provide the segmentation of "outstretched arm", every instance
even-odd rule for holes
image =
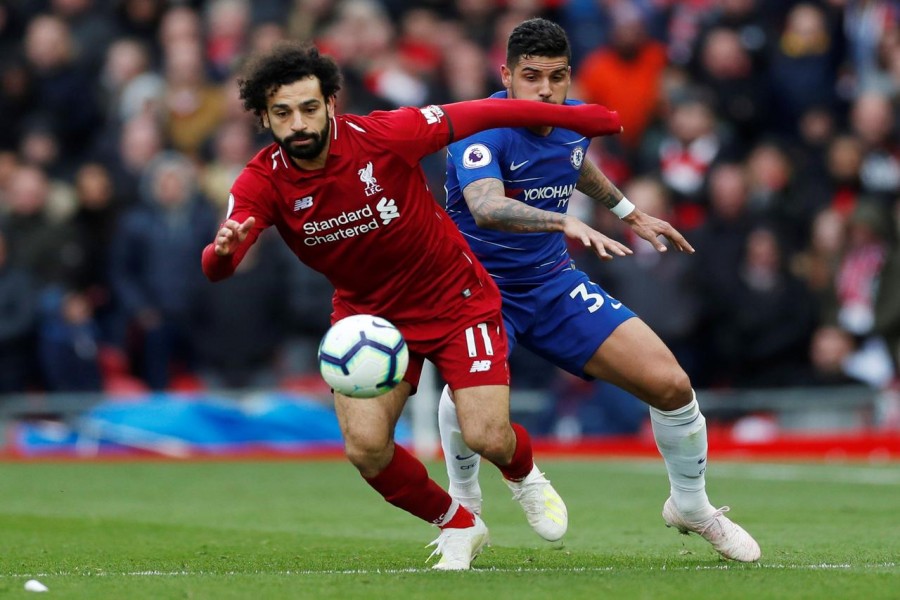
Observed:
[[[465,187],[463,195],[478,227],[518,233],[543,232],[561,232],[568,237],[579,241],[586,247],[591,247],[600,258],[606,260],[612,259],[613,255],[622,256],[633,253],[630,249],[598,232],[575,217],[536,208],[506,196],[502,182],[494,177],[475,181]]]
[[[588,137],[593,137],[617,134],[623,130],[617,113],[597,104],[559,105],[530,100],[500,99],[483,99],[447,104],[439,107],[450,120],[452,141],[461,139],[487,129],[506,127],[534,127],[547,126],[560,127],[575,131]]]
[[[659,235],[665,237],[676,249],[693,254],[694,250],[681,233],[676,230],[672,225],[665,221],[644,213],[634,206],[631,211],[620,218],[629,225],[635,234],[651,243],[658,251],[664,252],[668,249],[659,239]],[[609,209],[614,211],[620,204],[625,198],[623,193],[589,160],[585,160],[580,171],[576,189],[600,202]],[[632,207],[631,203],[625,200]]]

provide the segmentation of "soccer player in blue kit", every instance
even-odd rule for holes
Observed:
[[[517,343],[569,372],[588,380],[601,379],[623,388],[649,405],[653,434],[668,471],[671,492],[661,512],[667,526],[701,535],[725,558],[752,563],[760,558],[760,547],[746,531],[723,515],[729,508],[714,508],[705,491],[707,448],[706,426],[688,377],[664,342],[638,317],[575,267],[567,251],[566,238],[579,241],[605,259],[630,254],[631,250],[566,213],[570,195],[576,189],[601,202],[659,251],[667,251],[660,235],[679,251],[694,252],[686,240],[668,223],[641,212],[585,157],[590,140],[572,131],[547,127],[538,129],[507,128],[484,131],[449,145],[447,177],[447,211],[500,288],[510,352]],[[493,96],[577,105],[566,97],[571,79],[569,42],[562,28],[546,19],[531,19],[516,26],[508,41],[506,64],[500,67],[505,90]],[[483,498],[478,481],[479,457],[465,445],[449,391],[445,386],[440,402],[439,419],[442,445],[450,479],[450,495],[479,515]],[[567,509],[558,494],[546,495],[525,510],[530,524],[542,538],[553,541],[562,537],[568,527]],[[536,466],[523,483],[553,490]]]

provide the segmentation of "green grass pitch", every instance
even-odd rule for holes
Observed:
[[[29,597],[22,584],[32,577],[49,586],[49,597],[73,599],[138,599],[315,598],[406,599],[645,598],[649,599],[900,598],[900,470],[899,465],[712,463],[707,486],[713,503],[733,506],[730,515],[756,536],[764,552],[758,566],[725,562],[697,536],[682,536],[663,525],[660,512],[668,486],[661,461],[544,461],[539,462],[568,504],[571,522],[564,543],[548,544],[533,534],[492,466],[482,467],[486,518],[493,542],[468,573],[434,573],[425,562],[437,530],[384,503],[346,462],[0,463],[0,598]],[[429,465],[439,483],[447,481],[441,464]]]

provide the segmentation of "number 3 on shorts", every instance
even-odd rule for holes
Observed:
[[[581,283],[568,294],[571,298],[576,299],[580,297],[584,302],[592,302],[592,304],[586,308],[591,313],[593,313],[602,307],[605,301],[604,297],[601,294],[590,292],[588,290],[585,283]]]

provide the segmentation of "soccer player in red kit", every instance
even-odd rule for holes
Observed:
[[[535,470],[528,433],[509,421],[509,373],[499,291],[457,229],[429,192],[418,160],[455,140],[492,127],[552,125],[575,130],[589,137],[620,132],[617,115],[598,105],[565,106],[513,100],[486,100],[376,112],[366,116],[335,115],[335,98],[341,84],[338,66],[312,46],[284,42],[249,62],[239,85],[245,108],[253,112],[276,140],[250,161],[233,184],[226,220],[202,255],[203,271],[212,282],[230,276],[263,229],[273,225],[301,261],[328,277],[334,287],[332,322],[353,314],[374,314],[388,319],[402,331],[410,351],[409,366],[403,382],[385,395],[363,401],[335,393],[335,405],[348,457],[365,480],[390,503],[441,528],[434,553],[442,556],[435,569],[466,570],[487,540],[487,529],[482,520],[457,503],[429,477],[423,464],[393,441],[394,428],[409,395],[415,391],[424,359],[432,360],[454,393],[463,437],[468,446],[497,466],[506,480],[527,487],[521,501],[526,511],[541,511],[547,497],[561,501],[546,479],[524,483]]]

